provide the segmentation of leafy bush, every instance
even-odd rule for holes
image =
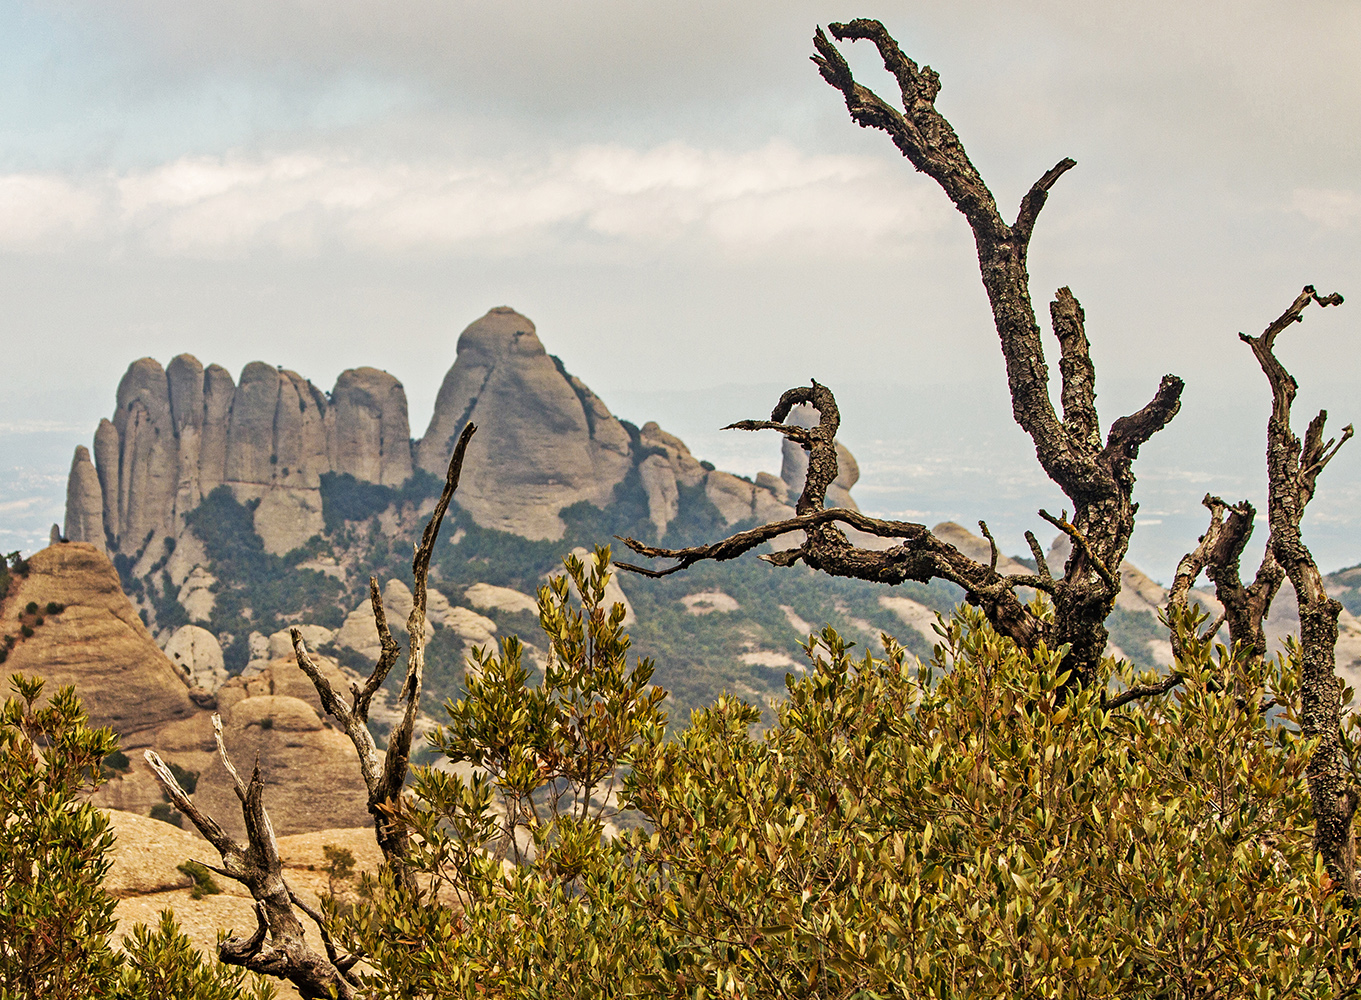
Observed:
[[[94,997],[116,1000],[266,1000],[274,995],[270,985],[253,974],[247,991],[245,971],[205,962],[178,929],[170,912],[163,913],[156,933],[138,924],[124,940],[123,955],[111,947],[115,900],[100,887],[112,863],[107,853],[114,842],[108,819],[87,800],[100,781],[101,763],[118,761],[117,738],[109,729],[92,730],[72,687],[61,688],[46,706],[39,707],[45,681],[16,675],[10,679],[13,693],[0,711],[0,998],[7,1000],[73,1000]]]
[[[264,977],[205,960],[180,930],[171,910],[161,912],[158,929],[153,931],[138,923],[123,940],[126,958],[120,978],[112,995],[120,1000],[255,1000],[270,1000],[276,995],[273,985]]]
[[[207,895],[221,894],[222,890],[209,869],[201,863],[190,860],[178,864],[177,870],[191,878],[191,898],[198,900]]]
[[[346,521],[364,521],[384,510],[393,503],[396,491],[389,487],[360,480],[347,473],[328,472],[321,475],[321,493],[324,523],[328,532],[336,531]]]
[[[39,707],[44,681],[16,675],[10,679],[13,692],[0,713],[0,997],[82,997],[116,973],[118,963],[109,945],[115,901],[100,886],[111,862],[106,855],[114,840],[106,817],[82,798],[98,784],[99,764],[117,748],[117,739],[109,729],[91,730],[72,687],[61,688],[46,707]]]
[[[174,776],[176,780],[187,793],[192,794],[196,789],[197,784],[198,772],[188,770],[179,765],[166,760],[167,766]]]
[[[420,869],[456,893],[463,913],[404,896],[388,879],[338,927],[374,963],[369,984],[379,998],[472,994],[490,997],[690,996],[787,997],[914,996],[1341,997],[1357,989],[1356,924],[1316,858],[1305,772],[1313,745],[1299,736],[1297,662],[1257,663],[1198,642],[1184,621],[1186,683],[1174,693],[1106,711],[1099,685],[1062,698],[1061,650],[1023,653],[966,609],[950,621],[930,663],[922,665],[889,639],[884,656],[852,657],[847,643],[831,628],[808,641],[809,674],[790,681],[774,727],[754,736],[757,708],[727,695],[695,714],[672,742],[623,695],[601,685],[593,725],[625,737],[613,750],[630,768],[622,796],[647,822],[614,839],[570,811],[552,818],[535,788],[543,767],[558,775],[593,758],[600,741],[563,744],[552,684],[529,687],[512,639],[487,660],[434,743],[451,759],[482,763],[472,780],[422,768],[415,781],[423,802],[410,817],[421,837]],[[494,859],[520,851],[523,862],[505,873]],[[623,636],[611,634],[602,661],[613,664]],[[528,837],[507,836],[517,822]]]

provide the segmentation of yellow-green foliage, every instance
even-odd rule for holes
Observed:
[[[113,835],[107,818],[85,799],[100,783],[102,762],[117,752],[117,737],[108,729],[90,729],[75,690],[65,686],[43,706],[44,680],[15,675],[9,680],[16,697],[8,698],[0,712],[0,1000],[51,1000],[97,998],[124,1000],[267,1000],[274,995],[272,986],[255,975],[204,960],[178,928],[170,911],[163,912],[158,931],[137,924],[123,940],[123,953],[112,948],[115,901],[100,885],[110,866]]]
[[[381,891],[342,928],[351,943],[372,955],[378,996],[595,997],[1342,997],[1355,987],[1354,916],[1343,909],[1312,851],[1312,821],[1304,774],[1312,746],[1298,735],[1292,664],[1255,662],[1187,640],[1186,681],[1175,693],[1106,711],[1098,690],[1082,691],[1061,704],[1061,652],[1021,653],[974,612],[963,611],[944,628],[933,662],[923,666],[889,641],[885,658],[856,657],[831,629],[809,643],[809,673],[791,681],[774,727],[755,735],[756,708],[723,696],[669,742],[654,724],[631,732],[625,796],[648,823],[612,840],[580,822],[531,824],[537,855],[509,872],[473,848],[496,840],[490,800],[513,775],[431,786],[421,828],[460,831],[422,864],[458,890],[457,910]],[[517,775],[546,764],[521,731],[505,725],[540,694],[522,691],[523,673],[483,672],[503,708],[485,743],[520,754]],[[628,714],[628,704],[605,698],[600,712]],[[458,713],[473,739],[478,713]]]

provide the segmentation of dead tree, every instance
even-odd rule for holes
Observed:
[[[247,887],[256,901],[257,928],[248,938],[233,934],[219,944],[220,961],[291,982],[306,1000],[334,997],[352,1000],[360,983],[351,970],[359,956],[339,955],[325,928],[322,915],[299,898],[284,880],[277,841],[263,801],[263,785],[258,754],[249,783],[242,780],[228,753],[219,715],[212,716],[220,758],[233,779],[242,807],[248,842],[243,847],[211,817],[199,810],[160,757],[150,749],[144,754],[169,798],[219,852],[223,864],[204,866]],[[443,518],[458,483],[465,452],[476,426],[467,424],[453,452],[443,489],[413,556],[414,602],[408,622],[410,641],[405,679],[400,694],[404,713],[381,758],[367,724],[370,701],[398,659],[400,648],[389,630],[376,580],[370,579],[370,596],[382,647],[380,658],[364,685],[352,684],[352,703],[347,706],[309,657],[297,629],[291,631],[298,664],[314,682],[326,710],[335,717],[356,747],[362,775],[369,790],[368,807],[375,820],[375,837],[397,884],[414,890],[406,828],[393,816],[407,774],[414,726],[422,688],[427,571]],[[324,956],[307,945],[294,904],[317,924],[325,951]]]
[[[1076,163],[1066,157],[1044,174],[1023,198],[1015,222],[1008,224],[951,126],[933,104],[941,86],[937,73],[909,59],[879,21],[861,19],[828,27],[838,41],[870,40],[901,91],[901,111],[856,81],[844,57],[819,28],[813,60],[826,81],[841,92],[854,122],[886,132],[908,160],[938,183],[970,225],[1008,375],[1014,418],[1033,440],[1040,465],[1073,503],[1073,518],[1040,512],[1041,517],[1070,536],[1074,543],[1061,577],[1053,576],[1032,533],[1027,536],[1039,567],[1035,575],[1003,577],[996,572],[996,549],[988,566],[968,558],[920,525],[870,518],[845,510],[825,509],[825,488],[837,475],[833,439],[839,420],[832,394],[820,385],[787,391],[768,421],[746,421],[732,426],[745,429],[772,428],[796,441],[810,452],[809,474],[795,517],[706,546],[671,551],[624,539],[636,553],[681,560],[669,573],[704,558],[729,559],[783,533],[806,531],[804,545],[768,558],[784,566],[799,560],[829,573],[890,583],[941,578],[957,583],[997,628],[1025,649],[1072,644],[1066,664],[1073,672],[1071,684],[1092,681],[1108,638],[1104,623],[1119,590],[1119,572],[1134,526],[1132,463],[1142,445],[1177,413],[1183,382],[1165,375],[1151,401],[1139,411],[1114,421],[1103,441],[1095,403],[1095,376],[1082,308],[1067,287],[1059,289],[1049,311],[1059,345],[1062,419],[1049,399],[1049,372],[1028,286],[1027,253],[1034,225],[1054,183]],[[1033,614],[1014,594],[1018,585],[1046,592],[1055,610],[1052,622]],[[783,424],[793,404],[811,402],[821,413],[820,425],[807,431]],[[852,546],[837,523],[899,542],[882,552]]]
[[[1316,491],[1317,478],[1354,431],[1349,423],[1339,439],[1323,440],[1327,411],[1322,409],[1310,423],[1302,443],[1291,427],[1291,409],[1299,385],[1273,353],[1276,336],[1303,319],[1303,311],[1312,302],[1324,307],[1343,303],[1341,294],[1319,296],[1313,286],[1306,286],[1286,311],[1257,336],[1239,335],[1252,350],[1270,385],[1273,403],[1267,426],[1268,520],[1270,535],[1262,561],[1252,584],[1244,587],[1239,577],[1239,558],[1251,533],[1255,510],[1246,500],[1232,506],[1208,494],[1203,501],[1211,513],[1210,526],[1196,548],[1180,561],[1168,608],[1185,612],[1189,590],[1203,569],[1214,583],[1225,613],[1205,633],[1212,636],[1224,622],[1228,624],[1231,642],[1259,657],[1268,653],[1262,624],[1281,583],[1288,578],[1298,598],[1300,628],[1300,719],[1303,735],[1320,740],[1306,772],[1316,824],[1315,845],[1332,879],[1351,903],[1361,898],[1351,826],[1360,797],[1353,782],[1341,732],[1340,685],[1334,670],[1340,603],[1328,597],[1322,575],[1300,533],[1304,510]],[[1174,670],[1166,679],[1121,693],[1112,706],[1146,695],[1166,693],[1180,683],[1182,675]]]

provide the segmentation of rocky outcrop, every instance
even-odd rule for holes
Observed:
[[[198,565],[191,570],[184,580],[177,595],[178,600],[185,610],[190,620],[194,622],[206,622],[210,620],[216,599],[213,587],[218,580],[203,566]]]
[[[443,477],[457,435],[470,419],[481,429],[470,443],[457,502],[480,525],[535,539],[560,539],[566,527],[558,515],[563,508],[584,500],[603,508],[612,501],[614,488],[628,473],[632,464],[628,432],[593,393],[544,350],[531,321],[507,307],[495,308],[465,329],[458,340],[456,361],[443,381],[427,431],[417,446],[418,467]]]
[[[372,825],[367,810],[367,792],[360,777],[357,755],[349,739],[322,719],[310,701],[288,694],[259,694],[237,700],[223,711],[224,739],[235,762],[245,768],[258,757],[265,788],[265,799],[275,831],[284,835],[331,827]],[[202,771],[194,797],[197,804],[238,837],[244,835],[241,811],[230,776],[220,764]],[[310,692],[311,702],[316,700],[314,689],[300,671],[301,680],[292,687],[299,693]]]
[[[199,714],[179,671],[160,649],[121,589],[118,575],[102,549],[87,543],[69,542],[45,548],[29,557],[29,575],[16,578],[0,609],[0,630],[17,638],[4,663],[6,674],[18,672],[45,677],[49,696],[61,685],[74,685],[94,726],[111,726],[127,746],[147,746],[147,740],[171,723]],[[23,638],[19,616],[30,602],[39,608],[44,621]],[[47,613],[49,602],[63,608],[55,613]]]
[[[191,699],[197,691],[207,695],[214,695],[227,679],[223,654],[218,640],[212,633],[197,625],[186,625],[176,630],[167,643],[163,652],[179,670],[182,678],[191,692]],[[201,694],[195,701],[202,703],[206,700]]]
[[[254,361],[245,367],[237,384],[220,365],[204,366],[191,355],[179,355],[164,369],[152,358],[132,363],[119,385],[114,419],[101,422],[95,436],[93,469],[87,449],[77,448],[68,485],[67,538],[111,545],[114,552],[139,558],[133,572],[142,576],[167,553],[167,538],[179,543],[186,537],[184,518],[215,488],[227,484],[239,502],[256,502],[253,525],[270,552],[286,553],[323,529],[320,476],[336,470],[362,480],[396,487],[410,477],[412,468],[405,394],[399,381],[371,367],[341,373],[331,399],[297,373]],[[166,565],[178,587],[198,560],[179,556]]]
[[[342,372],[330,397],[333,414],[329,450],[333,471],[351,475],[360,480],[398,487],[412,475],[412,464],[407,401],[403,385],[389,374],[374,368],[366,367]]]
[[[88,449],[77,445],[68,478],[64,534],[69,541],[88,542],[102,549],[105,545],[102,490],[97,473]]]
[[[859,509],[849,492],[859,478],[859,466],[849,450],[838,440],[837,448],[838,475],[826,492],[826,506]],[[795,504],[803,490],[807,474],[808,454],[802,447],[788,438],[784,438],[782,444],[782,465],[780,479],[786,485],[789,504]],[[801,404],[793,408],[785,423],[802,427],[816,427],[819,418],[817,410],[808,404]]]
[[[535,598],[511,588],[496,586],[484,583],[477,583],[465,590],[465,598],[473,607],[488,610],[537,614],[537,602]]]

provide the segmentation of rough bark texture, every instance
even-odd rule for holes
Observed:
[[[1229,506],[1220,498],[1207,494],[1202,501],[1211,514],[1209,526],[1196,547],[1181,559],[1169,596],[1168,609],[1186,610],[1190,589],[1203,570],[1215,585],[1216,595],[1224,609],[1222,616],[1205,631],[1204,639],[1212,637],[1222,625],[1227,624],[1231,643],[1259,657],[1266,655],[1267,649],[1263,624],[1285,575],[1269,544],[1252,584],[1245,586],[1240,577],[1240,561],[1243,550],[1252,533],[1256,510],[1247,500]],[[1172,641],[1175,653],[1180,656],[1180,639],[1173,628]]]
[[[321,916],[294,894],[283,879],[276,838],[263,802],[263,786],[258,758],[249,784],[241,780],[224,743],[220,716],[213,716],[220,758],[233,779],[246,823],[248,846],[239,845],[212,817],[199,810],[158,755],[148,749],[145,756],[170,799],[220,853],[223,867],[208,867],[247,886],[256,902],[257,929],[250,937],[228,936],[218,948],[221,961],[292,982],[304,998],[354,998],[360,980],[350,972],[358,956],[339,956],[325,930]],[[324,706],[353,741],[369,796],[378,844],[396,879],[414,890],[414,879],[408,864],[409,836],[405,827],[393,817],[408,770],[411,744],[422,685],[428,566],[443,518],[458,483],[468,442],[476,428],[467,424],[451,457],[444,488],[413,557],[414,601],[408,624],[411,641],[402,696],[405,714],[389,736],[388,748],[381,760],[367,724],[370,702],[401,653],[388,627],[376,580],[370,580],[370,593],[382,647],[380,658],[365,685],[352,684],[352,703],[347,707],[308,655],[298,629],[291,630],[297,663],[313,681]],[[324,956],[308,947],[294,904],[317,923],[326,952]]]
[[[1302,443],[1291,428],[1291,410],[1298,385],[1273,353],[1275,337],[1302,318],[1302,312],[1312,301],[1324,306],[1341,304],[1341,295],[1319,296],[1312,286],[1306,286],[1287,310],[1258,337],[1239,335],[1252,349],[1270,385],[1274,399],[1267,429],[1268,511],[1272,552],[1296,591],[1299,607],[1301,660],[1301,726],[1304,736],[1320,740],[1307,770],[1316,828],[1315,843],[1331,877],[1351,902],[1360,898],[1351,825],[1359,798],[1351,776],[1341,732],[1340,686],[1335,673],[1335,651],[1340,603],[1328,597],[1321,574],[1299,530],[1306,505],[1313,495],[1318,475],[1353,432],[1349,424],[1338,441],[1323,439],[1326,411],[1321,411],[1310,423]]]
[[[207,866],[217,873],[243,883],[256,901],[257,929],[248,938],[234,934],[220,941],[219,960],[291,982],[305,1000],[321,1000],[333,996],[348,1000],[356,996],[357,979],[350,971],[355,959],[337,955],[323,930],[327,956],[314,951],[305,943],[303,926],[292,908],[293,896],[283,877],[276,838],[263,803],[263,784],[257,759],[249,784],[243,781],[230,758],[223,737],[220,716],[212,716],[220,758],[233,779],[246,824],[248,844],[242,847],[212,818],[199,810],[155,751],[145,750],[145,757],[176,808],[187,817],[220,854],[223,866]]]
[[[1049,311],[1060,351],[1062,419],[1049,399],[1049,373],[1029,291],[1026,257],[1034,224],[1053,184],[1076,163],[1066,157],[1043,175],[1023,198],[1015,223],[1007,223],[951,126],[933,105],[941,84],[935,72],[910,60],[878,21],[863,19],[828,26],[836,40],[870,40],[901,91],[901,111],[855,81],[847,61],[819,28],[813,60],[826,81],[842,93],[854,122],[884,131],[914,166],[937,182],[968,221],[1006,365],[1014,418],[1033,440],[1042,468],[1073,502],[1073,518],[1044,516],[1074,538],[1073,550],[1061,578],[1053,578],[1041,557],[1037,576],[1004,578],[936,539],[922,526],[847,517],[822,510],[824,493],[814,492],[827,471],[810,476],[795,518],[778,524],[779,530],[755,539],[747,532],[713,546],[682,550],[656,549],[625,540],[639,554],[680,558],[682,567],[703,558],[730,558],[781,532],[798,528],[809,532],[804,546],[771,558],[784,565],[800,559],[826,572],[892,583],[941,577],[961,585],[997,628],[1026,648],[1069,643],[1073,684],[1092,680],[1108,639],[1104,623],[1120,586],[1116,571],[1127,549],[1137,507],[1131,500],[1134,478],[1131,467],[1141,445],[1177,413],[1183,382],[1166,375],[1148,406],[1113,423],[1103,445],[1095,404],[1095,378],[1082,308],[1067,287],[1059,289]],[[799,443],[835,474],[835,452],[829,445],[837,420],[830,392],[814,383],[812,388],[793,390],[799,401],[832,406],[821,421],[832,430],[816,438],[782,424],[792,394],[786,393],[768,421],[748,421],[734,426],[746,429],[774,428]],[[882,553],[853,547],[832,521],[840,521],[881,536],[902,538],[902,543]],[[1049,595],[1055,611],[1052,623],[1032,615],[1013,594],[1017,585],[1036,587]]]

